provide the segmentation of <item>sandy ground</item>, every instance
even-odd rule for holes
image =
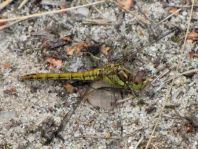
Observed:
[[[183,53],[181,53],[181,48],[183,44],[185,32],[187,28],[187,21],[190,14],[190,8],[182,8],[178,15],[174,15],[168,19],[160,23],[158,23],[171,14],[167,10],[171,7],[164,7],[164,5],[178,6],[185,5],[179,1],[172,1],[168,4],[164,2],[152,1],[140,1],[135,4],[134,9],[129,12],[123,11],[113,3],[107,2],[93,7],[83,8],[71,11],[62,15],[50,15],[22,21],[10,27],[0,31],[0,148],[110,148],[145,148],[155,124],[159,117],[160,112],[163,106],[166,105],[154,134],[150,148],[190,148],[194,149],[198,148],[198,76],[197,72],[180,76],[179,73],[197,69],[198,67],[198,58],[189,59],[189,52],[197,52],[197,42],[187,42]],[[149,78],[153,78],[160,77],[151,85],[146,89],[145,93],[140,93],[138,97],[134,99],[127,100],[121,103],[111,111],[102,109],[95,108],[86,102],[81,102],[78,93],[67,94],[63,87],[63,81],[44,81],[22,82],[19,80],[19,76],[29,73],[54,71],[58,72],[62,71],[58,69],[53,70],[49,68],[46,62],[46,57],[55,57],[63,61],[65,67],[61,70],[74,71],[90,68],[91,62],[82,55],[67,56],[65,49],[76,43],[84,41],[92,41],[105,44],[111,47],[111,56],[107,57],[101,54],[97,55],[103,64],[116,62],[109,59],[109,57],[123,61],[126,66],[131,69],[142,70],[147,70]],[[55,6],[40,4],[29,2],[21,9],[16,9],[20,3],[16,2],[11,4],[2,11],[2,16],[12,17],[20,15],[26,15],[41,11],[48,11],[54,9]],[[50,43],[70,34],[74,35],[72,43],[52,50],[47,50],[42,47],[44,41],[48,40]],[[190,31],[198,29],[198,12],[195,8],[190,27]],[[88,19],[96,20],[96,18],[102,18],[110,23],[104,25],[98,24],[94,25],[86,22]],[[168,100],[166,100],[168,92],[170,88],[170,82],[165,82],[173,77],[175,72],[178,76],[174,82]],[[69,6],[87,4],[84,1],[80,2],[73,1]],[[179,59],[183,59],[178,72],[176,71]],[[178,38],[178,41],[174,42],[173,38]],[[132,52],[135,55],[134,57],[130,56]]]

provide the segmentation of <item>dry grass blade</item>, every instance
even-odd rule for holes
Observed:
[[[148,25],[150,24],[150,19],[149,21],[147,17],[145,17],[145,15],[142,16],[137,13],[129,11],[130,10],[125,9],[122,7],[120,7],[119,3],[113,0],[109,0],[113,3],[116,4],[119,8],[124,9],[124,10],[132,15],[134,15],[137,19],[138,20]]]
[[[106,19],[87,19],[82,22],[84,24],[87,24],[90,25],[88,24],[93,25],[107,25],[111,24],[111,21],[110,21]]]
[[[23,0],[20,4],[18,8],[19,9],[20,9],[29,1],[27,0]]]
[[[142,135],[141,137],[136,145],[134,149],[138,149],[139,146],[142,142],[144,138]]]
[[[176,14],[178,13],[183,9],[178,9],[178,10],[173,13],[172,13],[164,19],[157,24],[160,24],[162,23],[174,15],[178,15]]]
[[[11,3],[13,0],[7,0],[3,2],[0,4],[0,10],[1,10]]]
[[[50,11],[37,13],[25,16],[20,16],[13,18],[4,19],[0,19],[0,22],[12,21],[24,19],[24,20],[27,19],[38,17],[46,15],[60,13],[72,10],[79,8],[86,7],[94,5],[101,4],[105,2],[105,0],[100,0],[102,1],[99,1],[92,3],[87,4],[74,7],[62,9]]]
[[[92,6],[100,15],[104,17],[103,13],[96,7],[94,6]],[[87,3],[90,3],[88,2],[90,1],[86,0]]]
[[[23,19],[19,19],[21,20],[17,20],[9,23],[2,26],[0,26],[0,30],[2,30],[11,26],[21,21],[23,21]]]
[[[189,70],[184,72],[177,75],[176,78],[181,77],[179,76],[187,75],[193,73],[198,73],[198,69],[192,69],[194,70]],[[174,79],[174,78],[175,77],[171,78],[164,82],[166,83]]]
[[[174,77],[171,83],[171,84],[168,89],[165,96],[165,100],[162,107],[159,112],[159,116],[156,120],[155,124],[150,136],[145,148],[146,149],[148,149],[150,147],[152,140],[152,139],[154,136],[155,131],[162,118],[162,116],[165,106],[167,103],[169,99],[170,94],[173,86],[173,84],[176,78],[176,74],[174,74]],[[187,25],[188,25],[187,28],[184,41],[182,48],[180,52],[181,56],[184,52],[185,46],[186,46],[187,36],[189,32],[190,24],[192,16],[193,10],[193,9],[195,2],[196,1],[192,0],[192,3],[189,17]],[[183,61],[182,62],[182,57],[180,57],[178,61],[178,65],[177,66],[176,71],[178,71]]]

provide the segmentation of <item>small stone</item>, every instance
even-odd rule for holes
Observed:
[[[5,122],[10,120],[11,119],[15,118],[16,116],[16,112],[14,111],[1,111],[0,114],[0,122]]]
[[[189,14],[185,11],[183,11],[182,14],[183,16],[187,16]]]
[[[186,81],[186,77],[183,76],[178,78],[175,80],[175,85],[180,86],[185,84],[187,80]]]
[[[89,15],[89,9],[85,7],[81,8],[80,8],[76,10],[76,13],[80,14],[86,17]]]

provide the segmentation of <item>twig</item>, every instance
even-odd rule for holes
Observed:
[[[105,0],[100,0],[102,1],[99,1],[92,3],[87,4],[74,7],[62,9],[50,11],[37,13],[25,16],[20,16],[13,18],[4,19],[0,19],[0,22],[4,22],[17,20],[24,19],[24,20],[27,19],[34,18],[46,15],[59,13],[68,11],[73,10],[79,8],[86,7],[94,5],[101,4],[105,2]]]
[[[118,100],[116,103],[116,104],[120,104],[129,100],[133,100],[132,99],[134,100],[136,98],[133,99],[133,96],[128,97],[123,99]]]
[[[134,148],[135,149],[137,149],[141,142],[143,141],[144,137],[142,135],[138,142]]]
[[[29,1],[27,0],[23,0],[19,6],[18,5],[18,9],[20,9]]]
[[[3,2],[0,4],[0,10],[1,10],[11,3],[13,0],[7,0]]]
[[[152,139],[154,135],[156,129],[162,118],[162,115],[165,108],[166,103],[168,102],[169,98],[173,85],[174,82],[176,78],[176,74],[174,74],[174,76],[170,86],[169,87],[169,88],[166,93],[165,100],[161,109],[160,108],[159,116],[156,120],[155,124],[150,136],[145,148],[146,149],[148,149],[152,141]],[[181,52],[181,56],[184,52],[185,46],[186,46],[187,36],[189,32],[190,24],[192,16],[194,3],[195,3],[194,0],[192,0],[192,2],[190,14],[189,19],[187,25],[188,25],[187,28],[185,37],[183,46],[182,47],[180,54]],[[182,62],[182,57],[179,57],[178,64],[176,70],[177,71],[178,71],[183,61]]]
[[[184,6],[180,5],[182,6],[178,5],[170,5],[166,4],[162,6],[166,7],[170,7],[181,8],[190,8],[192,7],[187,5],[185,6]],[[193,7],[195,8],[198,7],[198,5],[194,5]]]
[[[112,136],[108,138],[103,135],[104,136],[98,136],[87,134],[83,134],[83,135],[75,137],[76,138],[86,138],[99,139],[121,139],[121,138],[116,136]]]
[[[176,78],[180,77],[181,76],[189,74],[198,72],[198,69],[191,69],[193,70],[189,70],[184,72],[177,75]],[[164,84],[174,79],[174,77],[173,77],[168,80],[164,82]]]
[[[6,24],[2,26],[0,26],[0,30],[2,30],[11,26],[21,21],[23,21],[23,19],[19,19],[21,20],[17,20],[10,23]]]
[[[146,17],[145,19],[145,16],[143,17],[137,14],[135,14],[135,17],[139,20],[143,22],[144,24],[149,25],[150,23],[150,19],[149,21]],[[120,7],[119,3],[115,2],[117,1],[111,0],[110,1],[114,3],[120,8],[133,15],[134,15],[132,12],[121,7]]]
[[[177,75],[176,78],[180,77],[180,76],[189,74],[198,72],[198,69],[191,69],[193,70],[189,70],[184,72]],[[158,89],[155,90],[158,91],[167,83],[173,80],[175,78],[173,77],[169,79],[162,83]],[[152,84],[154,82],[153,80]]]
[[[105,17],[105,15],[96,7],[95,6],[92,6],[104,18],[103,21],[101,20],[102,22],[96,22],[98,25],[108,25],[108,24],[111,24],[113,22],[111,21],[112,20],[106,17]],[[89,22],[85,22],[89,24]],[[93,25],[95,22],[93,22]],[[88,2],[88,0],[86,0]],[[84,21],[83,23],[85,23]],[[92,20],[95,21],[95,20]],[[97,20],[97,19],[96,19]],[[86,21],[86,20],[85,20]]]
[[[102,12],[94,6],[92,6],[97,12],[103,16]],[[89,3],[89,1],[87,0],[85,1]]]
[[[104,19],[94,19],[90,20],[92,19],[87,19],[82,22],[84,24],[99,25],[107,25],[111,24],[111,21]]]
[[[162,20],[158,23],[156,24],[160,24],[171,17],[176,14],[183,9],[178,9],[178,10],[168,16],[164,19]]]
[[[180,77],[181,76],[193,73],[197,73],[196,72],[198,73],[198,69],[191,69],[193,70],[189,70],[184,72],[177,75],[176,78]],[[173,80],[175,78],[173,77],[163,82],[159,88],[160,89],[156,89],[156,91],[160,90],[165,84]],[[166,71],[164,74],[160,75],[154,79],[151,83],[152,84],[154,84],[154,82],[166,74]]]
[[[166,71],[158,76],[153,80],[152,80],[151,84],[152,84],[156,81],[164,76],[171,71],[169,70]]]

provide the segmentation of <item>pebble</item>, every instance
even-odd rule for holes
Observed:
[[[186,81],[186,77],[183,76],[178,78],[175,80],[175,85],[180,86],[185,84],[187,80]]]
[[[0,123],[8,121],[11,119],[15,118],[16,116],[16,112],[14,111],[1,111],[0,114]]]
[[[182,14],[183,16],[187,16],[189,14],[185,11],[183,11]]]
[[[75,13],[80,14],[86,17],[89,15],[89,9],[85,7],[81,8],[80,8],[75,11],[77,12]]]

